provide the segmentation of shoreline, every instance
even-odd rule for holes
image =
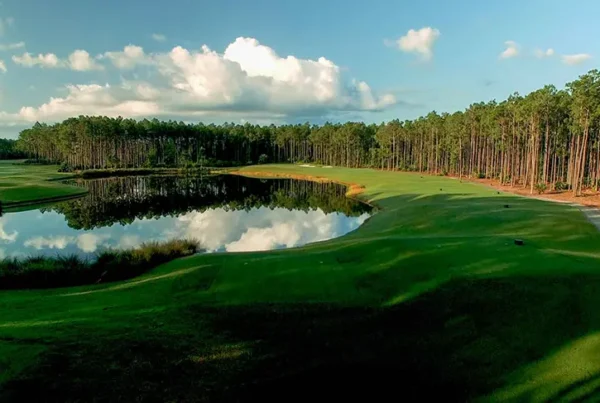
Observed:
[[[325,177],[312,175],[280,173],[267,171],[241,171],[238,169],[232,170],[225,168],[210,168],[206,176],[219,175],[228,175],[228,174],[248,177],[270,179],[290,179],[303,180],[321,183],[336,183],[347,187],[346,197],[353,198],[374,208],[380,208],[369,201],[359,197],[365,190],[365,186],[355,183],[336,181]],[[67,180],[74,180],[81,179],[88,180],[128,176],[184,176],[190,173],[198,173],[193,171],[189,172],[169,168],[165,169],[164,168],[147,170],[123,169],[107,171],[108,170],[95,170],[80,172],[76,172],[64,177],[46,179],[46,182],[59,182]],[[89,192],[85,190],[79,193],[61,196],[49,197],[12,202],[3,202],[3,208],[6,210],[23,207],[42,205],[75,199],[85,196]]]
[[[243,176],[254,178],[275,179],[290,179],[303,180],[321,183],[334,183],[346,186],[347,190],[345,196],[359,201],[377,209],[381,208],[370,201],[360,197],[366,190],[365,186],[357,183],[345,182],[333,180],[326,177],[310,175],[283,173],[268,171],[244,171],[236,170],[232,171],[224,172],[224,174]]]
[[[29,206],[42,205],[49,203],[59,202],[84,197],[88,192],[87,190],[83,191],[84,192],[69,195],[52,197],[21,201],[17,202],[3,202],[2,207],[6,210],[14,208]]]

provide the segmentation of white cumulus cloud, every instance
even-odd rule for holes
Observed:
[[[110,236],[106,235],[101,235],[90,233],[85,233],[78,236],[76,242],[78,248],[87,253],[92,253],[96,251],[102,242],[110,238]]]
[[[39,107],[23,107],[17,117],[28,121],[45,120],[57,120],[81,114],[133,117],[146,117],[162,115],[166,117],[189,118],[208,115],[246,118],[255,116],[279,118],[292,115],[322,115],[346,111],[375,111],[384,109],[396,103],[396,97],[391,94],[378,95],[363,81],[343,79],[340,66],[322,56],[316,60],[302,59],[292,56],[281,57],[271,48],[261,44],[254,38],[238,38],[221,54],[205,46],[199,51],[186,49],[179,46],[166,53],[148,54],[139,46],[129,45],[121,51],[104,53],[98,59],[109,59],[117,68],[127,70],[142,66],[153,70],[152,78],[146,81],[133,81],[123,80],[115,85],[69,85],[67,97],[59,98],[54,97]]]
[[[73,238],[68,236],[44,237],[34,237],[24,242],[24,246],[28,247],[32,247],[38,250],[45,249],[58,249],[60,250],[66,248],[72,241],[73,243]]]
[[[191,212],[178,218],[178,228],[171,231],[185,237],[198,240],[203,247],[210,251],[227,251],[232,252],[269,250],[284,247],[292,247],[320,241],[339,236],[360,226],[368,216],[348,218],[336,213],[326,214],[320,210],[310,211],[306,213],[302,211],[292,211],[281,208],[271,209],[264,207],[248,211],[228,211],[221,209],[208,210],[204,212]]]
[[[38,250],[47,249],[57,249],[61,250],[72,244],[76,245],[81,251],[88,253],[93,253],[100,247],[102,242],[110,238],[110,236],[106,234],[85,233],[75,236],[70,236],[66,235],[46,237],[40,236],[34,237],[25,241],[23,246],[32,247]]]
[[[517,43],[513,41],[507,41],[505,42],[506,48],[499,56],[499,58],[504,59],[512,58],[518,56],[519,52],[519,48]]]
[[[5,62],[2,60],[0,60],[0,71],[3,71],[1,72],[5,73],[7,72],[7,68]]]
[[[6,219],[2,219],[0,222],[0,240],[4,241],[4,243],[12,243],[16,241],[18,235],[18,231],[14,231],[10,234],[4,229],[4,225],[6,224]]]
[[[78,49],[71,53],[66,60],[62,60],[56,55],[52,53],[42,54],[35,56],[27,52],[20,56],[16,55],[12,57],[13,62],[24,67],[28,67],[29,68],[37,66],[44,68],[68,68],[75,71],[80,71],[101,70],[105,68],[96,62],[87,51]]]
[[[28,121],[65,119],[71,116],[86,114],[114,116],[147,116],[159,114],[159,107],[156,103],[134,99],[135,95],[120,88],[113,89],[108,85],[102,86],[95,84],[89,85],[71,85],[67,86],[69,94],[63,98],[53,98],[47,103],[37,108],[29,107],[23,107],[19,112],[19,116]]]
[[[257,251],[264,251],[273,249],[284,246],[289,248],[297,245],[301,238],[301,234],[297,227],[296,223],[292,222],[276,223],[269,227],[265,228],[250,228],[242,234],[239,240],[232,242],[225,247],[228,252]]]
[[[123,249],[131,249],[135,248],[139,246],[143,243],[143,240],[139,237],[140,236],[127,234],[122,236],[118,244],[118,248]]]
[[[424,27],[418,30],[410,29],[406,34],[395,41],[395,45],[402,51],[412,53],[417,53],[425,60],[430,60],[433,55],[433,47],[440,35],[440,30],[430,27]]]
[[[52,53],[42,54],[35,56],[27,52],[21,56],[13,55],[12,58],[13,62],[24,67],[28,67],[28,68],[36,66],[51,68],[57,68],[62,67],[63,64],[60,60],[56,55]]]
[[[90,55],[87,51],[83,50],[76,50],[68,57],[68,65],[72,70],[79,71],[99,70],[103,70],[103,66],[99,65]]]
[[[100,60],[105,58],[110,60],[114,65],[116,67],[120,69],[133,69],[136,65],[145,63],[149,61],[142,47],[136,46],[131,44],[124,47],[123,51],[119,51],[107,52],[100,56],[99,55]]]
[[[576,65],[581,64],[591,59],[591,55],[590,54],[580,53],[581,54],[564,55],[562,56],[562,60],[564,64],[571,65]]]

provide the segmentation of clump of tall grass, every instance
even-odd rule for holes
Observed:
[[[123,280],[129,278],[135,277],[145,272],[149,269],[180,257],[188,256],[198,252],[200,248],[198,242],[187,240],[175,240],[166,242],[152,242],[146,243],[135,249],[123,250],[106,250],[100,253],[95,263],[102,271],[98,280],[103,282]],[[125,266],[126,270],[122,270]]]
[[[140,275],[157,266],[177,258],[191,255],[200,251],[200,246],[198,242],[193,240],[175,240],[164,242],[152,242],[143,244],[138,248],[122,250],[111,249],[100,252],[95,260],[82,259],[75,255],[51,257],[31,257],[23,259],[13,258],[7,258],[0,260],[0,289],[51,288],[100,283],[129,279]]]

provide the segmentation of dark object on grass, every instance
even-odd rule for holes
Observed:
[[[503,206],[505,207],[503,208],[507,208],[511,207],[507,204]]]
[[[518,246],[522,246],[524,245],[524,241],[520,239],[515,239],[514,242],[514,244]]]
[[[500,193],[498,190],[497,194],[499,195]]]
[[[440,187],[440,191],[443,191],[442,187],[441,189]]]
[[[102,279],[108,272],[109,271],[104,271],[100,276],[96,282],[96,284],[99,284],[102,280]]]

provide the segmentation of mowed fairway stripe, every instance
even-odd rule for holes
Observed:
[[[173,277],[184,275],[197,270],[204,267],[208,267],[210,265],[204,265],[200,266],[196,266],[191,268],[178,270],[167,274],[157,276],[144,279],[131,281],[126,283],[120,284],[97,290],[92,290],[73,293],[59,294],[58,296],[66,297],[86,295],[120,290],[132,288],[146,283]]]

